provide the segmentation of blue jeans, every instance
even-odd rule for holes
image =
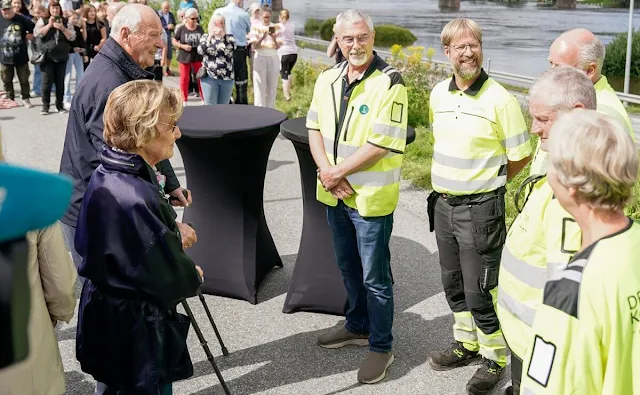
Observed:
[[[83,75],[84,71],[84,67],[83,60],[81,55],[77,53],[71,53],[67,62],[65,74],[64,84],[65,90],[64,101],[70,103],[72,98],[71,87],[72,68],[75,68],[76,75],[76,79],[75,88],[77,89],[79,83]]]
[[[383,217],[362,217],[358,212],[339,201],[337,207],[327,207],[328,222],[332,231],[337,263],[342,274],[349,301],[349,308],[346,314],[346,328],[353,333],[362,334],[369,333],[370,351],[389,352],[392,348],[392,328],[394,309],[389,245],[393,224],[393,213]]]
[[[37,95],[41,95],[42,78],[41,71],[39,65],[34,66],[33,88],[32,89]]]
[[[206,105],[219,104],[229,104],[233,88],[234,82],[233,80],[228,80],[214,79],[207,75],[201,79],[201,86],[204,99]]]

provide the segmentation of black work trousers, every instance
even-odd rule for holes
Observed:
[[[477,196],[469,201],[459,197],[440,197],[435,201],[434,224],[440,260],[442,282],[447,301],[455,316],[462,317],[460,325],[466,329],[454,332],[457,341],[469,341],[469,345],[478,341],[480,349],[484,348],[482,335],[478,336],[478,340],[474,339],[473,329],[464,320],[463,313],[471,315],[476,326],[485,336],[498,332],[500,328],[494,305],[494,295],[496,291],[499,268],[503,246],[506,238],[505,211],[504,195],[502,191],[492,195]]]
[[[18,79],[20,84],[22,99],[24,100],[30,98],[30,91],[29,78],[30,72],[28,63],[21,65],[6,65],[4,64],[0,65],[0,71],[7,96],[8,99],[15,100],[15,94],[13,82],[14,76],[17,72]]]
[[[235,104],[248,104],[248,93],[247,95],[248,81],[247,56],[247,51],[246,47],[237,47],[234,51],[234,73],[236,93],[235,100]]]
[[[66,69],[66,62],[68,61],[55,62],[49,59],[47,59],[40,65],[42,74],[42,96],[43,110],[48,111],[50,106],[52,86],[55,84],[56,90],[56,107],[59,111],[63,109],[63,101],[65,89],[64,86],[64,80]]]

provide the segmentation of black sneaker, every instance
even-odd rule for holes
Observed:
[[[43,108],[42,109],[40,113],[42,115],[48,115],[49,113],[49,109]]]
[[[503,394],[508,395],[514,395],[514,387],[512,386],[510,386],[505,389],[505,393]]]
[[[484,395],[490,393],[497,383],[500,381],[504,368],[499,366],[496,362],[485,358],[482,358],[482,364],[480,367],[469,381],[466,388],[469,394],[474,395]]]
[[[442,371],[475,364],[480,361],[481,357],[478,352],[468,351],[461,343],[458,342],[452,343],[452,347],[444,351],[438,351],[430,354],[429,363],[432,369],[439,371]]]

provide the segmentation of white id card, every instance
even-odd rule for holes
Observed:
[[[544,387],[547,386],[555,356],[556,348],[554,344],[545,342],[541,337],[536,336],[532,355],[527,374],[531,378]]]

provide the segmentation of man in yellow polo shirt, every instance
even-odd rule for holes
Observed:
[[[599,39],[590,31],[582,28],[567,31],[558,37],[551,45],[548,59],[551,66],[568,65],[584,71],[593,83],[597,97],[597,111],[608,115],[622,126],[624,130],[630,133],[631,137],[638,143],[629,115],[614,90],[609,84],[607,78],[601,74],[602,67],[605,57],[605,47]],[[547,153],[540,150],[538,145],[534,159],[531,166],[530,174],[546,174],[547,162]]]
[[[389,245],[393,223],[393,214],[399,199],[400,172],[406,140],[407,122],[407,91],[400,73],[384,62],[373,50],[375,34],[371,18],[360,10],[348,10],[337,17],[334,31],[340,49],[347,60],[323,72],[316,81],[313,97],[307,116],[310,148],[318,170],[317,199],[327,206],[327,217],[333,235],[336,259],[344,280],[349,302],[345,326],[322,335],[318,339],[319,346],[330,349],[351,345],[369,345],[369,351],[357,374],[358,381],[369,385],[383,380],[394,358],[391,352],[393,339],[392,330],[394,307]]]
[[[453,331],[455,342],[451,348],[430,354],[430,366],[436,370],[446,370],[477,363],[482,364],[467,384],[467,391],[472,394],[488,394],[499,380],[506,364],[506,346],[494,307],[497,291],[498,273],[502,250],[506,236],[504,195],[506,182],[519,173],[530,160],[531,148],[527,129],[518,100],[482,70],[482,32],[476,23],[468,19],[456,19],[446,25],[441,34],[441,40],[453,69],[453,77],[441,82],[433,89],[430,99],[430,114],[434,137],[434,149],[431,173],[434,192],[428,198],[431,231],[435,229],[440,258],[441,274],[445,295],[454,315]]]

